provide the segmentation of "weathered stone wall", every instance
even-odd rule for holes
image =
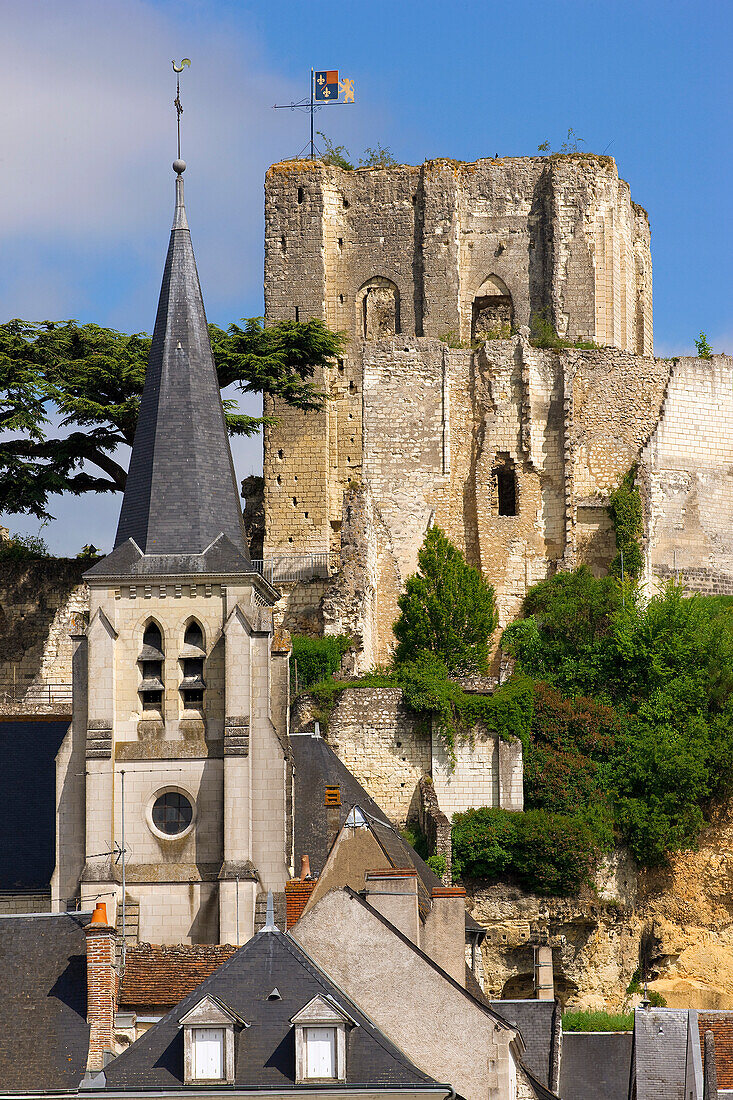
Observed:
[[[663,579],[676,573],[692,591],[733,594],[733,361],[730,356],[717,355],[709,359],[682,358],[673,362],[662,414],[642,454],[641,479],[644,487],[648,529],[647,575]]]
[[[265,303],[267,320],[318,317],[350,336],[345,356],[317,379],[332,396],[322,413],[303,414],[274,399],[266,399],[266,411],[277,423],[265,428],[264,466],[266,525],[265,553],[339,551],[342,491],[363,477],[367,426],[362,414],[363,349],[390,335],[404,339],[407,360],[396,360],[395,367],[410,367],[416,337],[452,335],[469,344],[479,304],[502,301],[499,313],[517,327],[528,324],[532,314],[543,311],[563,336],[590,338],[644,354],[651,354],[651,269],[648,222],[642,209],[633,204],[611,158],[571,157],[486,159],[469,165],[440,159],[421,166],[347,172],[320,163],[299,161],[274,165],[267,173],[265,189]],[[441,431],[441,447],[447,447],[448,432]]]
[[[355,687],[344,689],[330,714],[324,736],[342,761],[393,821],[402,824],[415,815],[421,779],[430,775],[440,811],[450,819],[453,813],[480,806],[501,806],[513,811],[523,808],[522,753],[520,741],[502,742],[478,727],[456,746],[456,761],[453,769],[442,736],[404,705],[400,688]],[[296,731],[312,725],[318,708],[307,693],[294,702],[290,727]]]
[[[81,578],[89,564],[73,559],[57,559],[49,558],[23,562],[3,562],[0,566],[0,693],[17,686],[16,694],[20,696],[23,685],[43,683],[71,684],[72,645],[69,631],[73,615],[88,610],[88,591]]]

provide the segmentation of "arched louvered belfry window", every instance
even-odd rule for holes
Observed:
[[[182,677],[180,687],[184,711],[195,711],[199,713],[203,713],[205,684],[204,676],[205,642],[203,630],[200,624],[195,620],[191,620],[187,626],[184,635],[184,641],[181,657]]]
[[[164,691],[164,645],[162,631],[156,622],[150,621],[145,628],[142,640],[142,647],[138,660],[141,676],[139,691],[143,713],[162,715]]]

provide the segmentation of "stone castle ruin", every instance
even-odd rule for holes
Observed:
[[[358,642],[357,670],[388,658],[399,594],[429,525],[436,521],[496,588],[502,626],[516,614],[528,587],[555,571],[586,563],[597,573],[605,572],[616,551],[608,498],[631,467],[637,465],[645,512],[646,580],[678,573],[693,591],[733,592],[733,364],[729,357],[666,360],[653,357],[650,231],[646,212],[635,204],[611,157],[571,155],[458,162],[438,159],[421,165],[347,171],[315,161],[276,163],[266,174],[265,320],[320,318],[349,337],[346,355],[317,380],[330,395],[322,412],[303,413],[270,398],[265,411],[277,421],[264,432],[265,558],[331,561],[319,579],[283,586],[282,615],[290,629],[352,634]],[[577,347],[543,351],[530,345],[530,324],[536,316]]]

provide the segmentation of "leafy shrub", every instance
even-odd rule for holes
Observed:
[[[613,576],[637,579],[643,567],[643,557],[640,540],[643,534],[643,514],[640,494],[635,485],[635,467],[627,473],[619,486],[610,496],[609,507],[615,531],[616,545],[619,552],[611,564],[609,571]]]
[[[634,1013],[610,1013],[600,1010],[570,1010],[562,1013],[562,1025],[563,1031],[582,1032],[606,1032],[633,1031],[634,1023]]]
[[[346,635],[333,635],[317,638],[295,634],[292,639],[293,658],[297,665],[297,680],[299,690],[305,690],[330,677],[339,670],[342,658],[352,643],[352,639]]]
[[[530,342],[532,346],[542,349],[559,350],[567,346],[565,341],[559,336],[552,322],[544,310],[535,312],[530,319]]]
[[[694,846],[712,801],[733,791],[733,754],[730,747],[733,724],[733,614],[720,601],[686,596],[679,585],[669,584],[664,592],[644,602],[631,590],[624,606],[619,606],[620,585],[611,578],[595,580],[586,569],[560,575],[531,589],[523,604],[530,617],[506,629],[501,644],[516,657],[516,673],[534,678],[534,704],[529,741],[525,743],[525,804],[530,808],[581,815],[603,848],[614,829],[624,838],[638,862],[648,867],[665,862],[670,852]]]
[[[575,893],[583,883],[589,882],[599,851],[592,827],[580,817],[535,810],[518,813],[495,808],[481,808],[454,815],[452,834],[453,876],[495,881],[508,877],[517,881],[524,889],[545,895]]]
[[[709,344],[705,332],[700,332],[698,339],[695,340],[695,344],[699,358],[710,359],[712,356],[712,348]]]
[[[426,861],[428,865],[437,875],[442,876],[447,871],[447,862],[444,856],[436,853],[428,857]]]
[[[40,536],[26,535],[17,535],[6,541],[0,541],[0,561],[27,561],[50,557],[49,550],[45,542]]]
[[[421,652],[431,653],[443,661],[450,672],[486,671],[489,639],[498,622],[493,588],[483,580],[478,570],[468,565],[460,552],[448,539],[439,527],[433,526],[428,531],[418,555],[418,572],[407,579],[405,591],[399,598],[400,615],[393,628],[398,644],[395,653],[395,664],[414,661]]]

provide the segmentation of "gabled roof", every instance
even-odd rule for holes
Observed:
[[[326,786],[339,786],[341,794],[340,829],[344,826],[350,811],[355,805],[361,809],[389,864],[394,868],[414,867],[418,874],[418,904],[423,921],[431,907],[431,893],[433,888],[442,886],[442,881],[392,825],[388,817],[323,739],[309,734],[297,734],[290,737],[294,763],[294,843],[295,867],[299,867],[301,855],[308,855],[312,874],[321,874],[330,850],[324,802]],[[466,926],[469,931],[483,932],[482,927],[467,912]]]
[[[0,1089],[5,1092],[23,1092],[27,1090],[76,1089],[85,1073],[89,1039],[87,1020],[86,947],[84,929],[90,914],[38,915],[26,917],[0,917]]]
[[[69,720],[49,721],[39,720],[0,722],[0,875],[0,890],[48,890],[55,863],[56,805],[56,776],[55,759],[69,725]]]
[[[108,1090],[141,1088],[177,1088],[183,1083],[183,1037],[178,1021],[207,995],[214,997],[251,1025],[235,1033],[235,1083],[241,1087],[269,1089],[293,1087],[295,1080],[295,1051],[292,1019],[318,994],[334,1002],[359,1025],[350,1032],[347,1063],[347,1086],[410,1088],[435,1086],[435,1082],[412,1064],[332,982],[290,937],[277,930],[259,932],[186,998],[104,1069]],[[276,986],[280,997],[269,997]]]
[[[681,1010],[649,1007],[635,1010],[632,1058],[636,1097],[640,1100],[657,1100],[660,1096],[667,1100],[686,1100],[686,1081],[692,1071],[688,1054],[688,1033],[689,1029],[688,1010]]]
[[[249,562],[238,492],[198,275],[183,200],[183,181],[179,174],[176,180],[176,205],[137,427],[115,543],[115,551],[125,548],[115,562],[118,572],[125,563],[132,572],[141,568],[134,552],[167,558],[168,573],[191,571],[189,566],[177,565],[174,559],[201,555],[224,533],[236,558]],[[112,565],[109,561],[89,570],[91,576],[106,575]]]

